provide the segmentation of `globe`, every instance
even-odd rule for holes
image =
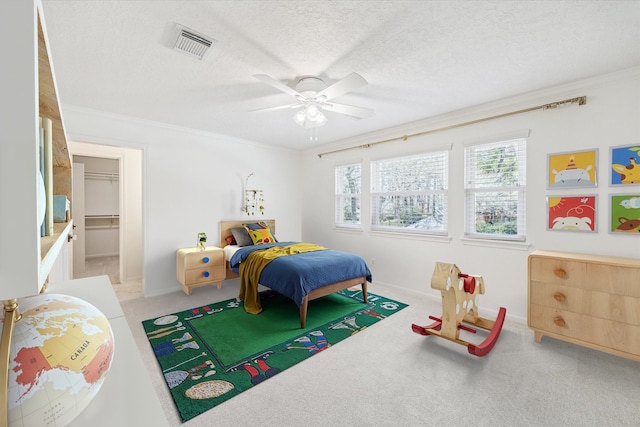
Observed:
[[[63,426],[68,424],[84,410],[100,389],[110,368],[114,350],[113,334],[108,319],[97,308],[85,301],[75,297],[57,294],[43,294],[18,300],[19,310],[23,318],[15,323],[10,352],[8,398],[8,415],[9,427]]]

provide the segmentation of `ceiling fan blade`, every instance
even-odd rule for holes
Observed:
[[[291,104],[278,106],[259,109],[253,110],[248,111],[250,112],[264,112],[275,111],[285,109],[291,109],[303,107],[305,105],[298,103],[294,103],[296,104]]]
[[[360,119],[370,117],[374,114],[374,110],[361,107],[352,106],[343,104],[331,103],[325,103],[320,106],[324,110],[336,112],[342,114],[348,115]]]
[[[302,99],[306,99],[302,94],[279,81],[267,75],[261,74],[256,74],[258,75],[253,75],[253,77],[265,83],[270,85],[275,88],[296,98],[302,97]]]
[[[317,99],[327,101],[334,98],[361,87],[367,85],[367,81],[360,75],[354,72],[321,91],[314,97]]]

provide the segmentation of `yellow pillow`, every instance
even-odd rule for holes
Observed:
[[[264,244],[269,243],[275,243],[276,241],[269,228],[265,229],[258,229],[254,230],[244,227],[248,229],[247,230],[252,240],[254,245]]]

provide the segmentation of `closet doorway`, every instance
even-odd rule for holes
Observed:
[[[73,160],[73,193],[72,214],[74,222],[76,239],[73,243],[73,262],[74,278],[102,275],[108,275],[120,300],[144,296],[143,197],[143,149],[132,148],[73,141],[69,141],[69,150]],[[78,195],[83,202],[79,202]]]
[[[77,209],[74,213],[76,241],[74,243],[74,277],[85,277],[101,275],[108,275],[113,284],[120,284],[120,261],[119,238],[120,206],[119,159],[83,156],[74,155],[73,160],[73,171],[78,190],[74,195],[74,199]]]

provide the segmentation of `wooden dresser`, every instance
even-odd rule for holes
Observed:
[[[535,251],[528,258],[528,326],[534,330],[535,341],[539,343],[544,335],[632,359],[640,361],[640,259],[546,251]]]

